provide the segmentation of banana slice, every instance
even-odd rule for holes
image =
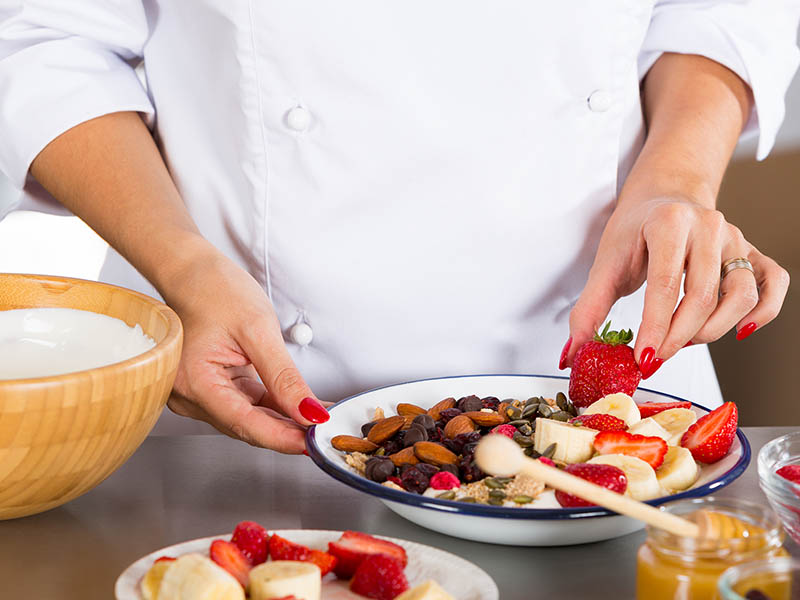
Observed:
[[[534,434],[534,448],[538,453],[543,453],[547,447],[553,443],[557,444],[552,459],[568,463],[582,462],[590,458],[594,453],[593,441],[598,432],[587,427],[577,426],[551,419],[538,418],[536,422]]]
[[[656,470],[656,476],[661,486],[672,491],[679,491],[687,489],[693,485],[697,479],[698,475],[698,467],[690,451],[686,448],[678,446],[670,446],[665,456],[664,461],[660,467]]]
[[[246,600],[243,588],[235,578],[208,558],[198,554],[193,553],[185,555],[170,563],[164,574],[159,587],[157,596],[158,600]]]
[[[621,419],[630,427],[642,420],[638,407],[631,397],[623,393],[614,393],[606,396],[598,400],[589,406],[583,414],[610,414]]]
[[[321,593],[321,572],[318,566],[311,563],[294,561],[278,561],[265,562],[250,570],[250,600],[268,600],[293,595],[299,600],[319,600]]]
[[[410,589],[396,597],[395,600],[456,600],[433,580],[429,580]]]
[[[671,436],[672,435],[650,416],[641,420],[629,428],[627,432],[633,434],[658,437],[668,442]]]
[[[591,463],[608,464],[620,468],[626,475],[628,482],[625,494],[637,500],[648,500],[662,495],[662,490],[653,468],[646,462],[636,457],[618,454],[610,454],[597,456],[587,461]]]
[[[696,422],[698,417],[693,410],[684,408],[676,408],[663,411],[652,416],[651,418],[667,431],[670,435],[669,439],[666,439],[668,445],[675,446],[679,445],[682,437],[689,427]]]
[[[140,584],[140,590],[144,600],[158,600],[158,595],[160,584],[167,569],[171,566],[173,561],[160,561],[154,563],[144,576]]]

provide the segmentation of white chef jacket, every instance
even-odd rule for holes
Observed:
[[[759,133],[758,158],[767,155],[783,117],[783,96],[797,64],[798,3],[774,0],[718,1],[424,2],[216,0],[0,0],[0,167],[25,194],[19,206],[44,208],[47,196],[27,174],[31,161],[50,140],[84,120],[117,111],[138,111],[146,115],[180,193],[203,235],[255,277],[271,298],[300,371],[320,398],[331,401],[370,387],[418,378],[469,373],[556,373],[560,349],[568,335],[568,313],[584,286],[603,227],[645,136],[638,84],[662,51],[701,54],[726,65],[751,85],[756,103],[746,131]],[[708,350],[702,345],[681,351],[645,384],[713,407],[722,401]],[[155,294],[153,288],[112,251],[100,279]],[[617,303],[611,314],[615,326],[638,327],[642,308],[642,291]],[[300,320],[312,327],[313,339],[307,347],[293,343],[289,331]],[[144,81],[133,68],[142,61]],[[0,206],[1,216],[17,206]]]

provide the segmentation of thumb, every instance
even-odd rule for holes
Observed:
[[[618,297],[613,280],[607,273],[592,269],[587,283],[570,313],[569,321],[570,333],[568,344],[563,353],[559,367],[561,369],[572,366],[575,354],[583,344],[593,339],[594,335],[601,327],[614,303]]]
[[[256,336],[260,339],[254,339],[249,336],[243,348],[259,375],[269,395],[272,405],[299,424],[306,426],[325,422],[331,417],[326,409],[314,395],[297,368],[287,350],[280,332],[271,328],[269,336]]]

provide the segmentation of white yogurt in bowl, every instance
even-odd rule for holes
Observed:
[[[93,312],[66,308],[30,308],[0,311],[0,380],[46,377],[95,368],[120,362],[141,354],[155,346],[154,340],[144,334],[140,326],[130,327],[122,320]]]

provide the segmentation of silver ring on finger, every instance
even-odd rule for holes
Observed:
[[[746,269],[754,274],[754,270],[752,264],[747,258],[741,257],[736,257],[724,261],[721,267],[721,272],[720,279],[723,280],[731,272],[738,269]]]

